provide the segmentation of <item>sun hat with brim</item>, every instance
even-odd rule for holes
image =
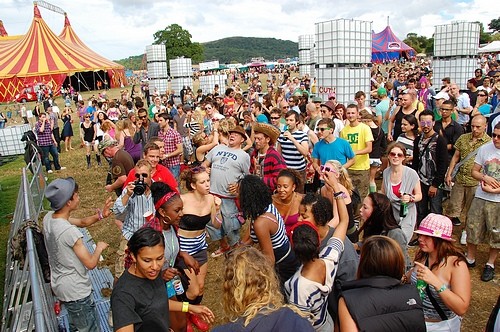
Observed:
[[[108,138],[101,141],[98,146],[98,151],[99,149],[100,154],[102,154],[106,148],[117,145],[119,143],[115,140],[111,139]]]
[[[424,218],[421,222],[418,228],[414,233],[434,237],[440,238],[447,241],[456,241],[452,237],[452,230],[453,226],[451,220],[447,217],[442,215],[431,213]]]
[[[262,133],[270,138],[271,142],[270,142],[273,146],[280,134],[280,130],[274,126],[264,123],[257,123],[253,126],[254,132],[258,133]]]
[[[60,178],[56,179],[50,183],[47,187],[45,192],[45,196],[50,203],[52,210],[57,211],[61,209],[72,197],[74,193],[75,187],[75,181],[72,177],[64,178]]]
[[[238,133],[244,138],[248,137],[247,136],[245,130],[240,126],[235,126],[235,127],[227,131],[230,133],[234,132]]]
[[[333,101],[328,100],[328,101],[324,102],[326,103],[321,104],[321,106],[325,106],[326,107],[333,112],[335,111],[335,105]]]

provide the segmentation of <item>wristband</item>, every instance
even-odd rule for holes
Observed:
[[[185,313],[189,311],[189,302],[183,302],[182,305],[182,312],[186,312]]]
[[[98,216],[98,221],[102,220],[103,218],[104,220],[104,217],[100,208],[98,208],[97,207],[96,212]]]
[[[443,292],[444,291],[448,289],[446,285],[444,283],[437,291],[438,294]]]
[[[334,192],[333,197],[334,199],[338,200],[342,199],[347,198],[347,195],[342,191],[339,192],[335,193]]]

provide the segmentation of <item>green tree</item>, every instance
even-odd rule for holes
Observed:
[[[488,25],[489,29],[494,31],[496,32],[500,32],[500,17],[497,19],[492,19],[490,23]]]
[[[182,56],[192,59],[193,63],[198,63],[204,59],[203,54],[203,46],[199,43],[191,41],[192,36],[188,31],[183,29],[180,25],[176,24],[168,25],[164,30],[160,30],[153,34],[154,40],[154,44],[160,45],[161,44],[165,45],[166,49],[167,62],[172,59]]]
[[[483,24],[480,22],[476,21],[473,23],[478,23],[480,26],[480,37],[479,44],[483,44],[487,43],[491,41],[491,36],[490,34],[485,32]]]
[[[433,51],[434,39],[423,36],[419,36],[415,33],[408,33],[405,39],[404,38],[404,42],[413,48],[414,48],[417,53],[422,53],[431,54]]]

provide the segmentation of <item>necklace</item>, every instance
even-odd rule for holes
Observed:
[[[295,191],[292,196],[292,197],[288,203],[285,203],[280,199],[278,197],[279,203],[280,204],[284,206],[288,206],[291,205],[291,204],[294,200],[296,193]]]

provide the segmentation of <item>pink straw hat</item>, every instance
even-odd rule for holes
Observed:
[[[420,234],[428,236],[440,238],[447,241],[456,241],[452,237],[452,230],[453,226],[451,220],[447,217],[442,215],[431,213],[424,218],[421,222],[418,228],[414,233]]]

